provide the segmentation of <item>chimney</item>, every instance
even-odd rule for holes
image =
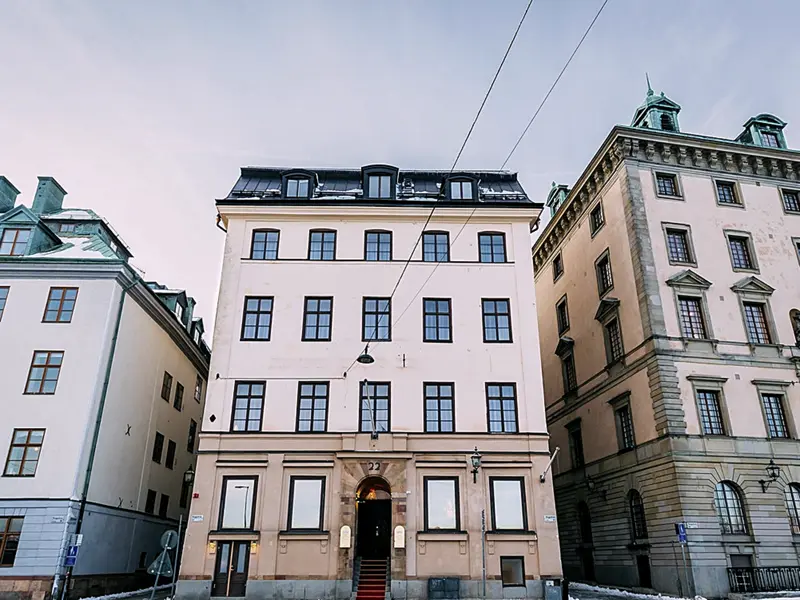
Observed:
[[[61,210],[64,197],[67,193],[58,183],[53,177],[46,177],[40,176],[32,207],[32,211],[36,214],[50,214]]]
[[[196,302],[194,298],[187,296],[187,308],[185,312],[185,316],[187,329],[191,332],[192,321],[193,317],[194,309],[196,305]]]
[[[6,177],[0,175],[0,213],[6,213],[14,207],[16,199],[20,192]]]

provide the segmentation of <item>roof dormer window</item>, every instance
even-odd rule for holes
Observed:
[[[183,307],[180,303],[176,303],[175,312],[175,314],[179,321],[183,322]]]
[[[474,183],[469,180],[451,180],[449,184],[450,200],[472,200],[474,197]]]
[[[392,197],[391,190],[391,175],[385,174],[373,175],[368,176],[368,192],[370,198],[388,199]]]
[[[305,177],[292,177],[286,179],[286,198],[309,198],[309,179]]]
[[[768,147],[777,148],[781,147],[778,135],[775,132],[762,130],[760,133],[762,141],[763,146]]]
[[[13,228],[8,228],[4,230],[0,239],[0,255],[5,256],[21,256],[25,254],[31,233],[31,229]]]

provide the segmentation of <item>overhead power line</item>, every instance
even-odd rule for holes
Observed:
[[[567,69],[609,1],[605,0],[602,4],[576,46],[531,118],[509,154],[501,166],[501,170],[505,167],[509,160],[532,125]],[[442,261],[437,261],[431,272],[403,310],[394,322],[393,326],[397,324],[409,309],[435,273]],[[477,204],[472,210],[458,232],[450,242],[449,249],[451,249],[474,215],[478,207]]]
[[[524,22],[535,0],[529,0],[525,10],[517,26],[505,52],[468,131],[452,165],[446,179],[453,173],[473,132],[497,80],[502,70]],[[396,292],[423,237],[425,231],[432,218],[436,208],[436,203],[430,211],[398,278],[390,295],[389,302],[393,299]],[[382,315],[376,323],[375,330],[376,337]],[[345,375],[353,366],[357,360],[356,358],[346,370]]]

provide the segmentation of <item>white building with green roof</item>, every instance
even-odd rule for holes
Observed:
[[[0,453],[5,453],[0,480],[0,597],[13,590],[15,598],[40,599],[62,587],[69,577],[71,597],[131,588],[147,577],[145,569],[158,553],[160,535],[187,514],[196,454],[196,438],[203,411],[210,352],[203,338],[203,321],[193,316],[195,301],[184,292],[148,281],[130,264],[131,251],[105,219],[88,209],[62,208],[65,191],[52,177],[41,177],[31,208],[16,203],[19,192],[7,178],[0,176],[0,337],[2,341],[0,413]],[[80,544],[74,567],[67,567],[69,547]]]

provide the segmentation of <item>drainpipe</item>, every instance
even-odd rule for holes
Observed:
[[[93,434],[83,488],[81,495],[79,511],[76,526],[75,535],[81,534],[87,499],[102,420],[118,338],[125,299],[128,291],[137,284],[135,279],[130,285],[123,287],[117,312],[109,353],[109,358],[107,362],[101,394],[95,422]],[[62,600],[65,598],[72,576],[73,567],[68,567],[61,593]]]
[[[218,228],[224,232],[227,233],[227,229],[224,228],[221,224],[222,218],[220,214],[218,213],[216,217],[216,224],[217,228]]]

